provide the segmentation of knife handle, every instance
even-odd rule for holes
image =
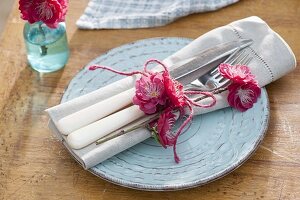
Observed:
[[[144,116],[145,116],[144,112],[141,111],[138,106],[134,105],[134,106],[129,107],[106,117],[93,123],[88,125],[73,132],[68,135],[66,140],[70,147],[74,149],[80,149],[92,143],[97,141],[99,139],[115,131]]]
[[[76,130],[88,125],[109,115],[131,104],[133,96],[134,96],[135,90],[136,89],[132,88],[116,95],[85,108],[69,115],[59,120],[56,125],[58,129],[62,134],[67,135]]]

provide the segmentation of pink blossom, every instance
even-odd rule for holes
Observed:
[[[43,21],[48,27],[55,28],[61,20],[62,16],[62,8],[60,3],[56,0],[35,0],[33,6],[31,10],[31,14],[34,16],[32,17],[38,21]]]
[[[228,86],[228,90],[229,92],[228,97],[227,99],[230,106],[235,108],[242,112],[245,111],[250,108],[254,106],[252,105],[257,102],[257,100],[261,93],[261,89],[257,84],[256,82],[249,82],[245,83],[233,83]]]
[[[234,82],[239,83],[243,83],[251,81],[255,80],[254,79],[254,75],[252,75],[250,70],[249,67],[248,67],[244,65],[236,65],[232,66],[232,65],[225,63],[221,63],[223,64],[220,64],[218,69],[219,69],[220,74],[226,78],[231,80]]]
[[[19,9],[21,13],[21,18],[25,20],[28,20],[29,23],[34,23],[40,21],[41,21],[51,28],[56,28],[59,22],[61,22],[65,20],[65,16],[67,11],[67,0],[19,0]]]
[[[160,73],[153,73],[155,74],[150,74],[147,76],[143,75],[140,79],[136,81],[136,92],[133,101],[134,104],[139,106],[140,109],[147,114],[152,114],[158,111],[157,106],[161,105],[161,106],[165,105],[167,96],[165,94],[164,84],[163,77]]]
[[[32,23],[34,23],[34,20],[33,19],[31,15],[30,16],[30,11],[28,10],[30,10],[34,0],[19,0],[19,9],[21,13],[21,18],[25,20],[32,21],[33,21]]]
[[[66,21],[65,20],[65,17],[67,12],[68,6],[68,0],[59,0],[57,1],[61,4],[62,12],[62,16],[59,21],[62,22]]]
[[[169,107],[163,111],[158,120],[157,125],[158,139],[159,137],[160,142],[165,149],[167,146],[171,146],[175,144],[176,139],[174,135],[172,133],[172,127],[173,127],[176,120],[176,118],[175,120],[176,115],[172,113],[172,109]]]
[[[169,73],[165,72],[163,73],[164,81],[164,87],[167,95],[170,102],[169,102],[171,107],[176,108],[181,107],[185,105],[185,100],[184,96],[183,85],[178,82],[170,77]]]

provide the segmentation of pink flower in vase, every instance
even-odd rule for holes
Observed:
[[[158,111],[158,106],[163,106],[165,105],[167,96],[165,94],[164,84],[163,77],[160,73],[153,73],[155,74],[150,74],[147,76],[143,75],[140,79],[136,81],[136,86],[135,84],[136,91],[135,95],[133,98],[133,102],[136,106],[137,104],[141,110],[147,114],[152,114]]]
[[[62,18],[60,20],[61,22],[65,21],[65,16],[67,12],[68,6],[68,0],[59,0],[57,1],[61,4],[62,12]]]
[[[35,0],[31,10],[31,14],[32,14],[34,19],[36,19],[36,21],[43,21],[48,27],[52,28],[56,28],[59,22],[61,22],[62,16],[63,18],[62,8],[61,4],[56,0]]]
[[[261,89],[257,84],[256,82],[252,81],[249,82],[240,84],[241,83],[233,83],[228,86],[228,90],[229,92],[227,99],[230,106],[235,108],[242,112],[246,111],[248,109],[253,107],[253,104],[257,102],[257,100],[261,93]]]
[[[59,22],[63,22],[65,20],[65,16],[67,11],[67,0],[19,0],[19,9],[21,13],[21,18],[25,20],[28,20],[29,23],[34,23],[40,21],[44,22],[48,27],[52,28],[56,28]]]
[[[221,63],[223,64],[220,64],[218,69],[219,69],[220,74],[226,78],[231,80],[234,82],[239,83],[243,83],[248,82],[254,80],[254,75],[253,75],[248,67],[244,65],[236,65],[232,66],[232,65],[225,63]]]
[[[35,22],[31,15],[30,10],[32,6],[34,0],[19,0],[19,9],[21,13],[21,18],[24,20],[28,20],[30,24]]]

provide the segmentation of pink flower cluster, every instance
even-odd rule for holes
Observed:
[[[178,82],[170,77],[168,71],[165,71],[161,73],[153,73],[151,72],[146,75],[142,75],[140,79],[136,81],[136,93],[133,99],[133,103],[138,106],[144,113],[149,114],[153,114],[162,111],[157,121],[150,123],[150,127],[155,135],[156,134],[159,141],[161,145],[165,148],[168,146],[173,146],[174,154],[174,158],[177,163],[179,162],[179,158],[176,152],[176,147],[177,139],[181,131],[180,129],[177,133],[173,133],[172,129],[176,121],[176,116],[173,112],[174,109],[179,109],[187,104],[187,100],[183,90],[183,86]]]
[[[151,74],[148,76],[142,76],[142,78],[136,81],[135,88],[136,86],[136,94],[133,99],[133,103],[140,106],[139,107],[140,109],[147,114],[152,114],[156,112],[157,111],[157,107],[164,106],[166,103],[166,99],[167,97],[165,92],[164,83],[162,74],[158,73],[154,73],[156,74]]]
[[[243,112],[253,107],[253,104],[257,102],[257,100],[261,93],[261,88],[259,87],[254,75],[250,73],[250,68],[244,65],[237,65],[233,66],[229,64],[223,63],[218,68],[221,75],[230,80],[231,80],[231,84],[228,87],[229,94],[227,99],[230,106],[235,108]]]
[[[51,28],[56,28],[59,22],[61,22],[65,21],[65,17],[67,10],[67,0],[19,0],[19,9],[21,13],[21,18],[28,21],[30,23],[34,23],[40,21],[41,21]]]
[[[167,107],[176,108],[183,106],[185,102],[183,90],[183,86],[178,82],[172,79],[168,73],[165,71],[162,73],[149,73],[147,77],[143,75],[140,79],[136,81],[136,94],[133,99],[133,103],[139,106],[140,109],[147,114],[152,114],[157,112]]]
[[[140,79],[135,82],[136,93],[133,99],[133,103],[138,106],[144,113],[149,114],[153,114],[162,111],[160,115],[158,120],[150,125],[153,131],[157,136],[161,145],[165,148],[168,146],[173,146],[174,156],[176,163],[180,162],[176,152],[176,147],[177,139],[185,126],[189,123],[192,118],[193,114],[193,109],[191,105],[202,107],[210,107],[214,105],[216,101],[212,94],[197,91],[193,91],[185,92],[183,89],[183,85],[171,77],[165,65],[157,60],[149,60],[145,65],[144,73]],[[191,112],[189,116],[174,134],[172,129],[177,119],[175,113],[174,115],[174,110],[179,110],[180,116],[184,115],[183,107],[187,106]],[[213,102],[209,105],[202,105],[194,102],[185,95],[188,94],[192,94],[200,94],[205,95],[212,98]],[[163,72],[155,73],[147,71],[147,64],[150,62],[155,62],[163,66],[164,70]]]

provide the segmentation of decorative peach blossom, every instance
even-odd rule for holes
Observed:
[[[61,4],[62,12],[62,18],[61,16],[60,22],[61,22],[65,21],[65,17],[68,9],[68,0],[59,0],[57,1]]]
[[[172,113],[172,110],[169,106],[168,108],[164,110],[162,114],[160,116],[157,123],[157,127],[158,137],[162,146],[165,148],[168,146],[171,146],[175,144],[176,137],[172,134],[172,129],[175,123],[176,119],[176,115]]]
[[[221,75],[228,79],[232,80],[234,82],[239,83],[243,83],[251,81],[255,80],[254,79],[254,75],[252,75],[250,70],[247,66],[243,65],[236,65],[232,66],[232,65],[225,63],[221,63],[223,64],[220,64],[218,69]]]
[[[242,112],[246,111],[248,109],[253,107],[253,104],[257,102],[257,100],[261,93],[261,88],[254,82],[248,82],[243,84],[237,83],[233,83],[228,86],[228,90],[229,92],[228,97],[227,99],[230,106],[235,108]]]
[[[166,96],[165,92],[164,83],[163,77],[161,73],[157,73],[153,74],[149,74],[147,77],[143,75],[140,79],[136,81],[136,92],[133,101],[134,104],[139,106],[140,109],[147,114],[152,114],[158,111],[157,106],[161,105],[161,106],[165,105],[167,96]]]
[[[30,13],[29,9],[30,10],[34,0],[19,0],[19,9],[21,13],[21,17],[23,20],[27,20],[31,23],[34,23],[35,22],[30,14]]]
[[[175,80],[171,78],[168,72],[167,74],[166,70],[163,74],[164,80],[164,87],[166,92],[167,98],[168,96],[169,102],[171,107],[176,108],[181,107],[185,105],[185,97],[182,84]]]

